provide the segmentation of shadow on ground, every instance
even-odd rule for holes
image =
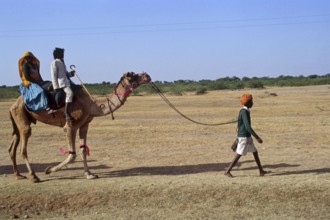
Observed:
[[[139,167],[112,171],[106,172],[97,172],[100,170],[106,170],[112,168],[104,165],[89,166],[90,170],[104,178],[111,177],[143,176],[154,175],[182,175],[202,173],[213,172],[224,172],[229,165],[229,163],[209,163],[205,164],[190,165],[170,166]],[[295,168],[301,166],[296,164],[279,163],[279,164],[264,165],[264,170],[272,170],[272,176],[292,175],[303,174],[317,174],[328,173],[330,172],[330,168],[326,168],[303,170],[280,171],[281,168]],[[44,164],[33,164],[33,167],[36,173],[44,172],[47,167],[56,165],[59,163],[48,163]],[[254,160],[248,160],[246,161],[238,162],[238,163],[234,170],[258,170],[257,166],[250,166],[245,168],[241,168],[243,164],[248,163],[254,163]],[[13,173],[11,165],[0,166],[0,175]],[[83,166],[75,167],[70,167],[70,164],[59,172],[67,171],[83,171]],[[81,173],[77,176],[73,175],[69,177],[67,176],[60,177],[58,176],[50,179],[46,181],[50,181],[52,179],[71,179],[82,178]],[[21,173],[27,173],[26,165],[22,164],[17,166]],[[90,163],[96,161],[88,161]],[[74,162],[77,163],[83,163],[81,162]]]
[[[103,177],[118,177],[133,176],[156,175],[182,175],[202,173],[211,172],[223,172],[228,167],[229,163],[209,163],[207,164],[188,165],[176,166],[167,166],[145,167],[139,167],[127,169],[108,172],[100,173]],[[300,165],[294,165],[283,163],[278,164],[263,166],[268,169],[273,169],[293,167],[297,167]],[[244,161],[237,164],[237,169],[245,163],[250,163],[255,161]],[[248,170],[257,169],[257,167],[252,167],[248,168],[240,169],[241,170]],[[312,169],[310,172],[314,172]]]

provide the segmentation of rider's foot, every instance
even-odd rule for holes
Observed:
[[[45,110],[49,113],[47,114],[52,114],[58,111],[55,109],[48,108]]]

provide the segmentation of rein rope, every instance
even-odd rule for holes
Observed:
[[[121,104],[122,105],[124,104],[124,100],[123,102],[122,98],[126,99],[130,94],[133,90],[135,88],[131,87],[128,87],[127,83],[124,84],[123,79],[123,77],[117,84],[112,94],[116,96]],[[115,105],[110,99],[110,98],[106,97],[108,98],[106,98],[109,110],[113,120],[115,119],[114,116],[113,111],[111,107],[111,105]],[[118,92],[117,90],[119,85],[121,85],[124,89],[125,87],[125,92]]]
[[[215,123],[204,123],[196,121],[190,118],[182,113],[168,100],[164,94],[155,84],[156,83],[150,82],[150,84],[152,87],[166,103],[175,111],[184,118],[192,122],[200,125],[211,126],[216,126],[230,124],[238,122],[236,121],[238,120],[227,121],[229,122]]]

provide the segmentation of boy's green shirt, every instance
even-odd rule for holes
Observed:
[[[258,139],[259,137],[252,128],[251,125],[250,111],[244,106],[245,107],[241,109],[238,116],[238,132],[237,136],[240,137],[251,137],[251,135]]]

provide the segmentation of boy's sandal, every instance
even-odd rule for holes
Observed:
[[[264,176],[264,175],[272,173],[272,171],[264,171],[260,173],[260,176]]]
[[[229,172],[225,172],[224,175],[228,177],[233,178],[234,176]]]

